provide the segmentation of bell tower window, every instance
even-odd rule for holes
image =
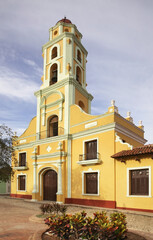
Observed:
[[[57,136],[58,136],[58,116],[54,115],[56,116],[54,116],[49,119],[48,126],[48,137]]]
[[[81,83],[81,71],[79,67],[77,65],[76,72],[76,79],[79,83],[80,85]]]
[[[77,52],[77,59],[81,64],[81,53],[78,49]]]
[[[53,59],[57,57],[57,47],[54,47],[52,50],[51,60],[52,59]]]
[[[83,102],[81,101],[80,100],[78,104],[80,108],[82,108],[83,111],[85,108],[85,106]]]
[[[50,85],[51,85],[57,82],[58,72],[58,68],[57,64],[53,64],[50,70]]]

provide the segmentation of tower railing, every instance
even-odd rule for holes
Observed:
[[[64,135],[64,128],[60,127],[51,129],[43,131],[42,131],[36,134],[38,139],[43,139],[52,137]]]
[[[92,152],[90,153],[80,154],[79,157],[79,161],[85,161],[88,160],[86,161],[91,160],[97,159],[98,161],[100,158],[100,153],[96,152]]]

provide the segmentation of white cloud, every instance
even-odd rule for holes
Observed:
[[[9,98],[18,98],[27,102],[35,102],[34,91],[38,90],[40,86],[36,83],[31,80],[28,75],[21,73],[23,72],[13,71],[5,67],[0,66],[0,83],[1,89],[0,94],[3,95],[4,95]]]
[[[32,69],[35,71],[35,75],[36,74],[40,77],[43,73],[43,69],[36,64],[37,63],[30,59],[23,58],[23,62],[29,66],[33,68]]]
[[[25,63],[30,66],[32,67],[36,67],[37,66],[35,62],[32,60],[23,58],[24,63]]]

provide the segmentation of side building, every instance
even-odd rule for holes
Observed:
[[[49,41],[42,48],[42,54],[44,61],[44,70],[42,78],[43,83],[39,91],[35,92],[37,99],[37,116],[32,119],[27,129],[18,139],[18,144],[16,151],[18,158],[18,164],[14,166],[15,174],[11,186],[11,197],[17,197],[31,199],[35,201],[45,200],[56,201],[62,203],[72,203],[114,208],[118,207],[135,208],[136,204],[131,204],[130,197],[122,190],[127,188],[127,179],[124,175],[124,187],[120,176],[123,174],[122,169],[126,168],[126,164],[119,167],[120,161],[112,156],[118,152],[144,146],[146,142],[144,138],[144,131],[141,121],[137,127],[133,122],[129,112],[126,118],[122,117],[119,113],[114,100],[106,113],[97,116],[91,115],[91,102],[93,98],[86,88],[86,64],[87,52],[81,42],[82,35],[74,24],[68,19],[64,18],[58,22],[54,27],[49,30]],[[135,202],[140,201],[140,209],[153,210],[151,203],[152,199],[151,195],[146,195],[151,199],[149,205],[144,204],[144,196],[135,199]],[[152,172],[152,161],[149,162],[150,170]],[[137,161],[135,165],[139,167],[141,163]],[[123,198],[123,191],[125,195]]]

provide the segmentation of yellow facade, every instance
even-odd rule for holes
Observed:
[[[15,174],[12,180],[11,195],[17,197],[28,198],[37,201],[43,200],[90,205],[115,208],[115,207],[122,208],[153,210],[153,204],[152,196],[140,197],[127,196],[127,169],[148,166],[152,174],[152,163],[151,158],[143,159],[141,163],[133,160],[128,161],[126,164],[111,157],[114,154],[123,150],[128,150],[134,147],[142,146],[145,144],[144,133],[142,126],[137,126],[133,124],[131,117],[127,119],[122,117],[119,113],[114,101],[113,100],[107,112],[96,116],[90,114],[91,108],[92,95],[86,91],[86,62],[87,52],[81,42],[82,35],[71,21],[64,18],[58,22],[54,27],[49,30],[49,41],[42,47],[44,63],[44,74],[42,79],[43,83],[40,89],[34,94],[37,98],[37,116],[33,118],[27,129],[18,139],[18,145],[16,149],[18,164],[14,166]]]

